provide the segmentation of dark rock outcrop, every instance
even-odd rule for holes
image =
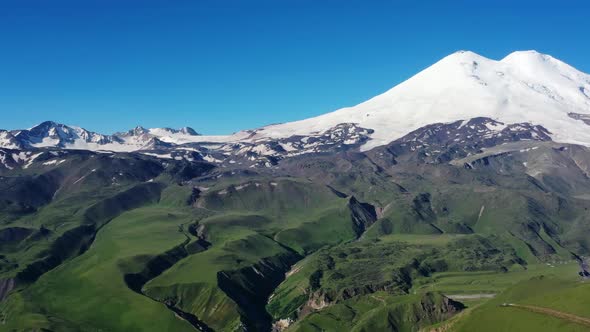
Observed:
[[[16,286],[16,282],[14,278],[10,278],[6,279],[0,279],[0,302],[4,300],[7,296],[9,292],[13,290]]]
[[[374,206],[370,204],[366,203],[362,203],[358,201],[355,197],[351,197],[349,200],[348,206],[351,212],[351,216],[353,224],[352,226],[354,231],[359,238],[369,226],[370,227],[377,219],[377,212]]]
[[[268,313],[265,308],[268,298],[279,284],[284,280],[285,274],[295,262],[301,259],[301,256],[294,252],[287,252],[276,256],[266,258],[251,266],[232,271],[224,271],[218,272],[217,276],[218,286],[239,306],[242,321],[248,330],[257,331],[267,331],[271,330],[272,318]]]

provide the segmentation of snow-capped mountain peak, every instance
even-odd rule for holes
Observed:
[[[27,130],[21,130],[9,132],[17,140],[20,147],[74,147],[82,143],[107,144],[113,141],[112,137],[88,131],[79,127],[69,126],[51,121],[45,121]]]
[[[131,136],[138,136],[143,135],[149,133],[149,131],[145,128],[139,125],[134,128],[128,131],[128,134]]]
[[[149,133],[153,135],[162,137],[163,136],[177,135],[198,136],[199,134],[193,129],[189,127],[184,127],[179,129],[165,128],[153,128],[148,130]]]
[[[319,132],[340,123],[355,123],[364,128],[374,129],[372,139],[363,146],[364,150],[390,142],[411,131],[432,123],[443,123],[478,117],[486,117],[507,123],[518,123],[527,122],[542,125],[550,131],[554,140],[563,142],[590,145],[590,129],[584,122],[572,118],[569,114],[590,114],[590,76],[550,56],[533,51],[515,52],[501,60],[493,60],[469,51],[458,51],[446,57],[386,92],[356,106],[342,109],[310,119],[265,127],[257,132],[258,137],[281,137]]]
[[[483,118],[509,125],[516,124],[542,126],[553,141],[590,146],[590,76],[551,56],[534,51],[516,51],[499,60],[490,59],[470,51],[458,51],[447,56],[403,82],[383,93],[362,103],[312,118],[288,123],[272,125],[252,130],[244,130],[229,136],[202,136],[188,126],[180,129],[138,127],[123,133],[102,135],[79,128],[47,121],[28,130],[0,131],[0,147],[24,149],[48,146],[79,149],[125,151],[168,149],[217,150],[221,155],[236,148],[248,152],[262,150],[262,146],[271,147],[278,155],[317,152],[334,147],[345,149],[352,147],[366,150],[395,141],[416,130],[432,124],[445,124],[477,118]],[[338,132],[345,133],[344,137],[331,137]]]
[[[199,135],[193,128],[189,127],[183,127],[178,130],[178,131],[183,134],[187,135],[191,135],[195,136]]]

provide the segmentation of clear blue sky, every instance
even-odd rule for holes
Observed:
[[[11,129],[29,127],[44,120],[54,120],[106,133],[127,129],[136,125],[180,127],[188,125],[203,133],[218,134],[313,116],[358,103],[386,90],[454,51],[466,49],[497,60],[514,50],[534,49],[555,56],[586,72],[590,70],[590,1],[439,0],[435,1],[307,0],[135,0],[0,0],[0,128]]]

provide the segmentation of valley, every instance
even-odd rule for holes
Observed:
[[[375,167],[376,162],[358,155],[318,156],[289,160],[284,169],[243,173],[186,161],[167,161],[139,154],[111,155],[70,151],[64,163],[48,163],[42,159],[12,177],[30,179],[19,186],[30,186],[31,181],[48,181],[32,172],[49,172],[58,180],[53,199],[32,211],[21,201],[13,201],[14,209],[4,212],[5,234],[10,240],[3,247],[3,280],[14,280],[1,307],[3,329],[44,328],[51,330],[142,329],[221,331],[246,330],[337,330],[354,326],[354,330],[423,330],[466,311],[465,320],[503,296],[504,292],[537,276],[564,278],[573,283],[580,281],[578,259],[586,242],[579,242],[573,227],[580,227],[589,203],[568,195],[585,187],[583,178],[576,178],[577,189],[569,188],[560,195],[548,192],[543,182],[531,182],[530,175],[501,174],[490,161],[484,169],[425,163],[410,171],[400,163],[390,163],[387,171]],[[147,174],[134,174],[137,163],[146,163]],[[503,152],[486,158],[506,158],[501,162],[516,163]],[[158,326],[140,316],[158,316]],[[523,154],[543,151],[539,148],[526,150]],[[340,167],[323,167],[326,162]]]

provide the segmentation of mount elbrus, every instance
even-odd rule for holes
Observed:
[[[0,330],[217,331],[425,331],[582,330],[585,320],[590,321],[590,287],[581,281],[588,277],[586,256],[590,254],[590,76],[550,56],[531,51],[514,52],[498,62],[465,50],[448,56],[394,88],[359,105],[309,119],[237,132],[228,136],[205,136],[188,127],[180,129],[138,127],[125,132],[107,135],[48,121],[26,130],[0,130]]]
[[[508,124],[525,122],[543,126],[551,133],[553,141],[576,144],[590,145],[590,133],[585,126],[590,119],[590,75],[581,72],[561,61],[535,51],[514,52],[500,61],[491,60],[469,51],[460,51],[448,56],[404,82],[386,92],[356,106],[339,110],[313,118],[289,123],[268,126],[254,130],[245,130],[229,136],[201,136],[188,127],[177,130],[166,128],[146,129],[138,127],[125,133],[110,135],[101,135],[78,128],[47,122],[28,130],[2,131],[1,147],[16,148],[54,146],[64,148],[95,150],[130,151],[148,149],[155,139],[176,146],[193,143],[253,143],[273,139],[286,139],[293,136],[316,136],[334,129],[339,125],[355,125],[372,131],[362,146],[362,150],[386,144],[414,130],[433,123],[445,123],[479,117],[485,117]],[[358,143],[355,138],[367,133],[362,132],[357,135],[352,134],[350,143]]]

